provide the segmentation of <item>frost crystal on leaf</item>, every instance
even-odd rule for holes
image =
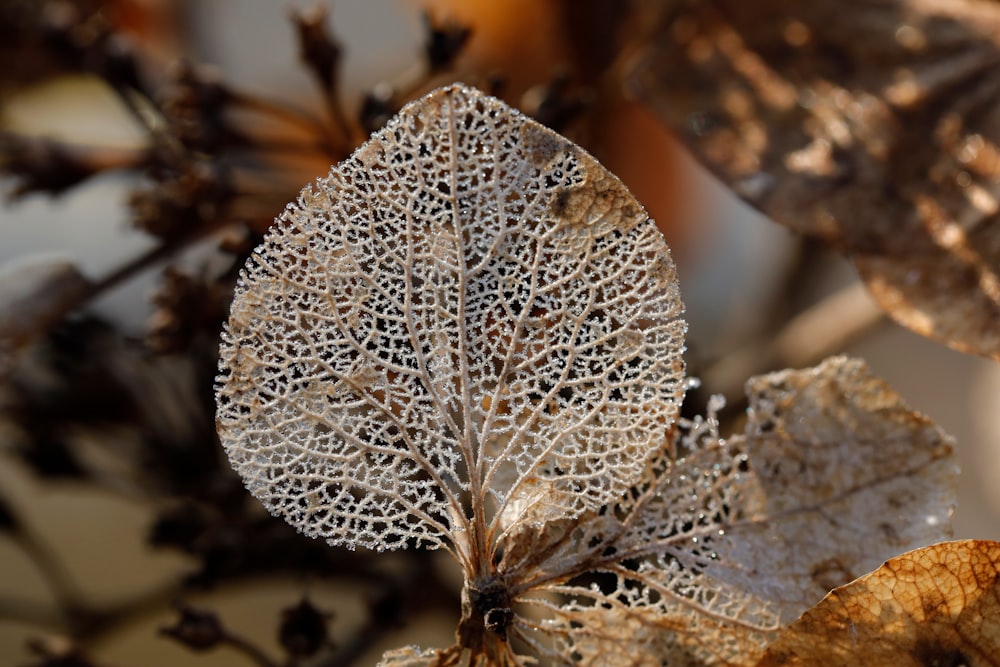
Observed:
[[[839,358],[811,370],[752,379],[752,410],[745,434],[722,440],[713,418],[677,421],[678,404],[684,387],[682,310],[670,253],[653,223],[620,182],[579,147],[480,92],[458,85],[436,91],[407,107],[345,162],[304,191],[281,217],[243,271],[223,338],[217,393],[219,434],[234,467],[265,506],[306,534],[352,548],[392,549],[419,546],[449,550],[463,568],[462,614],[455,646],[443,650],[406,648],[386,654],[383,665],[660,665],[753,664],[773,634],[843,580],[901,551],[945,536],[951,502],[948,491],[924,493],[952,483],[947,437],[909,409],[858,362]]]
[[[438,91],[409,106],[346,161],[310,187],[287,209],[242,273],[222,349],[218,422],[227,453],[252,492],[270,509],[310,535],[326,537],[332,544],[389,549],[415,544],[452,548],[466,566],[482,571],[500,534],[525,518],[536,524],[600,509],[636,482],[659,448],[676,412],[681,388],[684,325],[673,265],[661,234],[621,183],[581,149],[494,99],[456,85]]]

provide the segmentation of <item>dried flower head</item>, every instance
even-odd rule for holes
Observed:
[[[303,190],[250,259],[240,280],[223,340],[217,393],[219,433],[232,463],[256,497],[304,533],[337,545],[381,550],[421,546],[449,550],[464,570],[463,609],[455,646],[444,650],[403,649],[386,655],[385,665],[651,664],[752,664],[775,629],[795,618],[829,590],[909,546],[939,539],[947,531],[953,470],[947,438],[856,362],[837,358],[816,369],[755,379],[746,434],[721,440],[713,418],[689,422],[676,418],[684,384],[682,308],[670,253],[651,220],[619,181],[580,148],[492,98],[458,84],[435,92],[407,107],[330,175]],[[865,516],[888,506],[901,518],[891,531],[875,528]]]

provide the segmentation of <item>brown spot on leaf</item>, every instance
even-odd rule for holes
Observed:
[[[521,131],[523,143],[525,147],[525,157],[531,161],[535,166],[541,167],[550,163],[559,153],[567,150],[570,146],[569,142],[557,134],[539,125],[525,125]]]
[[[553,199],[553,203],[552,207],[553,211],[557,216],[561,216],[567,209],[570,199],[570,191],[567,189],[562,189],[557,193]]]
[[[933,644],[919,644],[912,653],[913,658],[922,666],[931,667],[970,667],[973,663],[962,651],[953,647]]]

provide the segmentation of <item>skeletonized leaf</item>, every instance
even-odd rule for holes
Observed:
[[[453,545],[464,566],[478,575],[492,561],[497,535],[525,516],[538,523],[597,510],[637,481],[674,418],[681,390],[684,324],[673,265],[661,234],[620,182],[577,146],[490,97],[458,85],[439,90],[408,106],[352,156],[303,192],[281,217],[242,272],[221,351],[218,427],[233,466],[267,507],[309,535],[326,537],[333,544],[385,549],[417,543],[433,547]]]
[[[928,665],[962,665],[968,667],[988,667],[1000,663],[1000,543],[970,540],[943,543],[912,551],[892,559],[873,572],[832,592],[784,631],[769,649],[759,665],[765,667],[808,665],[837,665],[843,667],[920,667]]]
[[[449,549],[465,570],[457,644],[445,649],[403,649],[385,654],[385,666],[574,664],[607,666],[753,664],[774,632],[854,571],[947,533],[952,469],[948,439],[855,361],[837,357],[810,371],[777,373],[750,382],[752,411],[746,433],[722,441],[713,419],[675,422],[682,377],[683,328],[673,266],[656,227],[618,181],[579,148],[478,91],[452,85],[410,105],[348,160],[301,194],[246,265],[222,345],[217,395],[219,432],[233,465],[268,508],[308,534],[342,545],[393,549],[414,544]]]
[[[410,646],[388,651],[378,663],[378,667],[435,667],[446,664],[456,667],[468,667],[470,656],[466,655],[449,662],[448,652],[437,649],[420,649]]]
[[[827,2],[704,0],[695,3],[669,2],[649,52],[635,71],[635,83],[659,113],[681,131],[700,158],[741,196],[774,219],[798,231],[823,238],[851,256],[876,299],[894,319],[917,332],[963,350],[1000,358],[1000,74],[1000,4],[978,0],[915,0]]]
[[[517,600],[548,620],[515,624],[543,656],[578,655],[582,665],[647,665],[753,664],[774,632],[820,600],[829,590],[870,570],[894,554],[949,537],[956,471],[949,438],[922,416],[909,409],[897,394],[871,375],[861,361],[839,357],[830,359],[813,369],[780,372],[752,379],[747,385],[751,406],[746,432],[721,441],[711,420],[690,424],[663,461],[650,469],[646,482],[613,509],[575,522],[550,548],[542,541],[525,550],[524,562],[503,562],[510,572],[533,571],[536,583]]]

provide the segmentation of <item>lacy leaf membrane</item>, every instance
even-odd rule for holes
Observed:
[[[527,641],[553,664],[670,665],[753,664],[776,632],[817,602],[832,588],[851,581],[897,553],[949,538],[957,472],[950,439],[924,417],[914,412],[859,360],[835,356],[813,369],[780,372],[753,378],[746,384],[751,407],[744,433],[721,439],[712,418],[685,424],[661,460],[649,468],[645,480],[613,509],[579,520],[556,549],[542,550],[544,560],[529,563],[535,578],[519,599],[532,612],[521,626]]]
[[[580,148],[497,101],[469,88],[453,85],[410,105],[347,160],[304,191],[281,217],[243,271],[224,338],[218,395],[220,433],[233,465],[267,507],[303,531],[340,545],[390,549],[418,544],[435,548],[457,540],[463,560],[487,558],[491,536],[520,520],[573,516],[605,506],[638,480],[674,417],[681,390],[684,324],[673,265],[660,232],[620,182]]]
[[[455,646],[441,649],[404,648],[385,654],[385,666],[611,665],[753,665],[777,632],[830,591],[897,553],[947,537],[955,474],[949,439],[855,360],[834,357],[815,368],[752,378],[746,430],[725,440],[719,435],[712,403],[708,417],[691,421],[676,418],[684,384],[682,306],[668,249],[652,221],[619,181],[574,144],[475,90],[455,84],[411,104],[346,161],[305,190],[277,221],[242,273],[223,340],[217,390],[219,434],[234,467],[265,506],[303,532],[341,546],[390,549],[418,546],[447,549],[463,569],[462,609]]]

